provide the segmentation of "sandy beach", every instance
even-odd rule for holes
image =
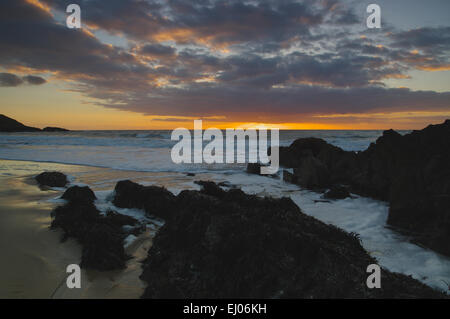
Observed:
[[[92,181],[102,173],[106,174],[108,170],[81,166],[15,161],[0,161],[2,172],[0,179],[0,248],[3,254],[0,266],[0,298],[138,298],[145,287],[144,283],[138,278],[141,272],[140,262],[145,256],[151,244],[151,238],[153,234],[148,231],[142,235],[127,248],[127,253],[135,257],[127,262],[127,269],[122,271],[106,272],[99,272],[82,270],[82,289],[68,289],[65,283],[67,265],[79,263],[81,255],[81,246],[72,239],[61,244],[61,232],[48,229],[51,221],[50,213],[55,204],[47,201],[60,195],[61,191],[49,189],[40,189],[32,177],[43,170],[52,168],[58,169],[85,177],[82,182]]]

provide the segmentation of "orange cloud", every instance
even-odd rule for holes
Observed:
[[[51,13],[51,11],[50,7],[46,4],[42,3],[38,0],[25,0],[27,3],[32,5],[48,13],[53,16]]]
[[[434,66],[430,65],[426,66],[418,66],[417,68],[421,70],[433,72],[436,71],[449,71],[450,69],[450,64],[446,64],[444,65],[440,65]]]

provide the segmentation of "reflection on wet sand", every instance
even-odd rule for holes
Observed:
[[[66,285],[66,268],[68,264],[79,263],[81,255],[81,246],[71,239],[63,243],[60,242],[61,232],[48,229],[51,222],[50,212],[55,205],[46,201],[57,196],[61,192],[49,189],[39,189],[32,176],[44,170],[57,169],[79,176],[84,176],[83,183],[95,180],[101,169],[80,166],[60,165],[56,164],[7,161],[0,161],[0,250],[2,254],[2,260],[0,264],[0,298],[139,298],[146,285],[138,278],[142,271],[140,262],[144,259],[151,244],[151,239],[154,233],[150,231],[145,232],[127,248],[127,253],[134,257],[128,261],[126,269],[122,271],[106,272],[99,272],[87,270],[82,270],[82,289],[69,289]]]

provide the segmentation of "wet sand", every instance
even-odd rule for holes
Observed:
[[[0,160],[0,250],[2,254],[0,265],[0,298],[139,298],[145,288],[145,284],[138,278],[142,271],[140,261],[144,259],[151,244],[152,233],[148,231],[140,237],[127,248],[127,252],[135,258],[127,262],[127,267],[124,271],[101,272],[82,270],[82,289],[69,289],[66,285],[66,267],[70,264],[79,264],[81,256],[81,246],[75,241],[70,239],[64,243],[60,242],[61,232],[48,229],[51,222],[50,213],[55,204],[49,203],[48,199],[57,197],[62,192],[49,189],[41,190],[34,181],[33,176],[45,170],[59,170],[69,174],[85,176],[84,180],[95,180],[95,175],[100,173],[102,169],[79,166],[15,161],[6,161]]]
[[[31,177],[43,171],[54,170],[60,171],[68,175],[72,183],[89,185],[99,198],[98,205],[115,209],[108,199],[117,181],[127,179],[146,185],[154,184],[165,187],[175,194],[184,189],[199,189],[194,180],[213,180],[217,182],[225,181],[237,185],[246,193],[274,197],[289,196],[308,214],[326,223],[330,223],[348,231],[361,234],[365,248],[373,253],[383,267],[392,271],[409,275],[435,288],[446,291],[450,276],[448,258],[409,243],[408,239],[384,228],[388,207],[383,203],[365,198],[347,199],[334,203],[332,209],[325,203],[315,203],[322,196],[316,193],[298,189],[295,185],[285,184],[279,180],[245,173],[230,175],[212,172],[200,173],[190,177],[182,172],[147,172],[125,171],[85,166],[23,161],[0,160],[0,246],[2,254],[0,261],[0,298],[139,298],[145,288],[144,284],[138,277],[142,273],[140,261],[145,257],[154,235],[154,230],[145,234],[127,248],[127,253],[136,257],[129,261],[124,271],[106,272],[82,271],[82,289],[68,289],[65,284],[67,265],[80,262],[81,248],[75,241],[60,242],[60,232],[48,230],[51,221],[50,212],[56,204],[47,201],[58,196],[63,190],[40,190]]]

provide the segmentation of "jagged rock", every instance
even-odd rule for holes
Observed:
[[[175,196],[165,188],[154,186],[143,186],[128,180],[120,181],[116,184],[113,202],[117,207],[128,208],[133,208],[144,209],[147,214],[159,217],[166,219],[170,218],[176,208],[175,203]]]
[[[225,181],[221,181],[223,182],[220,182],[216,185],[223,187],[231,188],[235,188],[236,186],[236,185],[229,183],[231,182]]]
[[[323,162],[312,156],[307,157],[303,158],[298,167],[294,169],[294,174],[296,181],[296,183],[306,188],[316,189],[325,187],[329,185],[329,174],[328,170],[326,166]]]
[[[247,165],[247,169],[246,170],[248,174],[254,174],[258,175],[272,177],[272,178],[276,178],[279,176],[275,173],[276,174],[262,174],[261,172],[261,168],[265,168],[269,166],[269,164],[252,163],[248,163]]]
[[[110,210],[106,212],[106,217],[105,217],[107,221],[115,225],[122,226],[128,225],[131,226],[137,225],[140,222],[134,218],[130,216],[119,214],[116,212]]]
[[[439,298],[443,295],[409,277],[382,270],[383,283],[381,289],[370,289],[366,287],[367,266],[377,262],[362,247],[357,237],[333,226],[325,224],[305,214],[288,198],[276,199],[247,195],[240,190],[234,189],[216,196],[206,195],[210,192],[182,191],[177,197],[178,211],[157,233],[143,266],[144,271],[141,277],[148,285],[144,293],[143,298],[418,298]]]
[[[82,187],[78,186],[73,186],[69,188],[68,188],[61,197],[61,198],[69,201],[80,202],[93,202],[96,198],[96,197],[93,191],[87,186]]]
[[[54,218],[51,224],[52,229],[59,228],[63,230],[64,234],[63,240],[73,236],[82,246],[82,258],[80,266],[83,268],[89,268],[103,271],[117,269],[121,269],[125,267],[125,262],[128,258],[125,254],[123,243],[125,236],[121,226],[113,223],[106,218],[102,216],[93,203],[85,201],[70,201],[69,203],[55,208],[52,213]]]
[[[280,157],[280,165],[290,168],[295,168],[300,166],[303,160],[303,159],[313,157],[324,163],[327,167],[335,164],[336,159],[340,158],[346,152],[341,149],[328,143],[322,139],[316,138],[303,138],[295,140],[289,147],[279,147]]]
[[[283,180],[289,183],[295,184],[297,183],[297,179],[295,175],[286,170],[283,170]]]
[[[347,188],[343,186],[339,185],[334,185],[324,194],[324,198],[329,199],[344,199],[351,196]]]
[[[93,203],[95,195],[89,187],[81,187],[75,186],[70,188],[63,194],[62,198],[69,200],[67,204],[55,208],[52,212],[53,220],[51,224],[52,229],[61,228],[64,234],[63,241],[71,237],[76,239],[82,246],[82,258],[80,267],[94,269],[103,271],[124,268],[126,260],[129,258],[125,253],[124,248],[124,240],[127,235],[132,234],[137,236],[145,230],[145,226],[140,225],[138,221],[133,217],[122,215],[112,211],[108,211],[105,217],[100,213]],[[130,226],[127,231],[124,230],[124,226]]]
[[[197,181],[193,182],[195,183],[202,186],[202,188],[201,192],[205,194],[217,197],[223,197],[225,193],[226,194],[224,190],[223,190],[215,183],[211,181]]]
[[[247,173],[252,174],[261,175],[261,164],[259,163],[248,163],[247,166]]]
[[[295,182],[307,188],[325,187],[329,184],[340,184],[349,185],[351,192],[390,202],[388,224],[410,232],[417,242],[450,256],[450,202],[450,119],[441,124],[431,125],[420,131],[414,131],[403,136],[392,130],[384,131],[382,136],[366,150],[358,153],[345,151],[316,138],[298,139],[288,147],[280,147],[280,164],[286,167],[294,168]]]
[[[65,187],[68,182],[67,179],[66,175],[60,172],[44,172],[42,173],[41,173],[35,177],[36,181],[42,186],[57,187]]]
[[[125,236],[121,228],[113,226],[107,223],[96,223],[98,224],[87,225],[86,232],[83,237],[82,246],[83,244],[82,255],[82,260],[79,267],[95,269],[103,271],[118,269],[123,269],[126,267],[125,263],[130,257],[125,254],[124,245],[124,240]]]
[[[315,138],[302,138],[296,140],[288,147],[280,147],[280,165],[289,168],[297,168],[296,176],[294,183],[298,184],[304,187],[315,189],[320,188],[325,188],[334,183],[342,183],[347,180],[348,174],[341,174],[351,170],[356,166],[356,153],[352,152],[347,152],[337,147],[332,145],[321,139]]]

